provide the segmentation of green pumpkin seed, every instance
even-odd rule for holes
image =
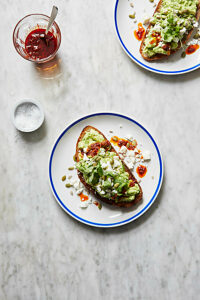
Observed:
[[[181,57],[184,58],[186,57],[186,53],[184,52],[182,52]]]
[[[130,13],[129,18],[134,19],[135,19],[135,14],[133,14],[131,15]]]
[[[74,170],[74,167],[69,167],[68,170]]]
[[[62,177],[62,181],[65,181],[66,180],[66,176],[65,175]]]
[[[64,186],[68,188],[72,187],[73,186],[69,183],[68,183]]]

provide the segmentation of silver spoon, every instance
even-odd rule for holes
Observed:
[[[50,16],[48,25],[45,32],[45,35],[47,35],[49,30],[50,30],[51,27],[53,23],[54,22],[58,12],[58,8],[55,6],[54,5],[51,12],[51,16]]]

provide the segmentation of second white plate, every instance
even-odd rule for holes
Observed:
[[[194,53],[190,55],[186,55],[186,58],[181,58],[181,50],[176,53],[168,58],[159,61],[149,62],[143,59],[139,51],[140,46],[140,42],[134,37],[134,30],[137,29],[137,25],[140,21],[142,24],[145,15],[152,17],[155,8],[150,1],[146,0],[137,0],[133,1],[123,0],[116,0],[114,15],[115,27],[118,38],[123,49],[130,58],[139,65],[144,68],[150,71],[157,73],[171,75],[175,75],[190,72],[200,67],[200,48]],[[131,13],[136,12],[137,24],[131,19],[129,18],[129,14],[133,14]],[[130,3],[134,1],[134,8],[131,8]],[[158,0],[154,1],[158,4]]]

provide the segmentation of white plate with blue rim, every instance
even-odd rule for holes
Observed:
[[[155,10],[154,3],[158,4],[158,0],[154,0],[154,2],[150,2],[149,0],[117,0],[114,9],[114,19],[117,36],[122,47],[126,54],[136,63],[143,68],[156,73],[167,75],[174,75],[187,73],[199,68],[200,66],[200,49],[191,55],[186,55],[186,57],[182,59],[181,55],[183,51],[181,49],[166,59],[149,62],[143,59],[139,51],[140,46],[140,42],[134,36],[134,30],[137,30],[139,22],[143,23],[144,17],[145,15],[151,17]],[[134,19],[129,18],[129,15],[134,14],[132,13],[136,13]],[[133,3],[134,7],[131,7],[130,3]],[[137,20],[136,24],[133,22]]]
[[[131,118],[117,113],[102,112],[84,116],[67,126],[57,139],[51,151],[49,162],[49,175],[50,185],[56,200],[61,207],[72,217],[81,222],[91,226],[109,228],[123,225],[135,220],[141,216],[148,210],[155,200],[161,187],[163,176],[163,165],[160,151],[156,142],[148,130],[139,123]],[[78,178],[76,170],[67,170],[74,165],[73,157],[75,153],[77,140],[83,128],[88,125],[90,125],[98,129],[109,139],[114,135],[122,138],[130,134],[135,138],[142,149],[149,150],[151,154],[151,160],[147,168],[147,173],[142,179],[140,184],[143,191],[143,198],[139,205],[128,209],[115,207],[102,202],[102,208],[100,209],[92,203],[86,209],[80,208],[80,198],[72,188],[66,188],[65,184],[62,180],[62,176],[72,176],[76,181]],[[133,171],[136,178],[139,178],[135,171]],[[95,197],[91,196],[94,203],[96,201]]]

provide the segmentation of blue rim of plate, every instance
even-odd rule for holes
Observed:
[[[134,56],[127,48],[122,40],[122,39],[119,32],[117,21],[117,14],[118,4],[120,0],[116,0],[115,8],[114,13],[115,28],[121,45],[124,50],[128,55],[130,57],[139,65],[143,67],[148,70],[158,73],[163,74],[174,75],[186,73],[196,69],[200,67],[200,64],[198,64],[190,68],[184,70],[176,71],[164,71],[150,67],[146,65],[139,60],[135,57]]]
[[[136,219],[140,216],[152,205],[156,198],[159,192],[162,183],[163,173],[163,165],[161,155],[157,145],[155,141],[149,132],[140,124],[136,121],[132,119],[129,117],[116,113],[104,112],[100,113],[96,113],[88,115],[85,116],[75,121],[66,128],[60,135],[56,141],[54,145],[50,156],[49,165],[49,178],[51,187],[56,198],[56,199],[62,208],[70,215],[81,222],[86,224],[89,225],[99,227],[114,227],[126,224]],[[154,194],[150,200],[144,208],[139,212],[130,218],[127,219],[119,222],[113,223],[97,223],[89,221],[80,217],[71,211],[62,201],[58,195],[58,194],[54,186],[52,176],[52,162],[54,154],[54,153],[59,142],[62,138],[70,129],[71,128],[78,123],[89,118],[97,116],[101,116],[103,115],[108,115],[120,117],[130,121],[140,127],[149,137],[153,143],[156,149],[158,156],[159,160],[160,172],[159,177],[158,184],[154,193]]]

